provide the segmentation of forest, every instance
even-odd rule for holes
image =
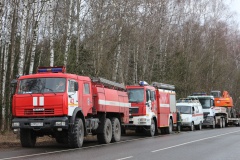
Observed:
[[[240,27],[236,19],[236,14],[231,11],[225,0],[0,0],[0,79],[0,122],[1,132],[11,129],[11,99],[12,95],[11,82],[18,75],[35,74],[38,66],[66,66],[67,72],[92,77],[101,77],[127,85],[136,84],[141,80],[148,82],[160,82],[175,85],[177,98],[183,98],[194,92],[209,92],[213,90],[227,90],[233,98],[236,110],[240,109]]]

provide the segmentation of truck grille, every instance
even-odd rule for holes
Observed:
[[[43,111],[33,111],[33,109],[25,109],[24,111],[24,115],[50,115],[54,114],[54,109],[46,109]]]
[[[139,108],[137,107],[130,107],[129,110],[130,115],[131,114],[138,113],[139,112]]]

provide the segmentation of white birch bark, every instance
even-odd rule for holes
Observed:
[[[122,36],[121,31],[122,33],[122,28],[121,26],[118,32],[118,42],[117,51],[115,57],[116,57],[115,60],[116,58],[115,62],[115,66],[112,79],[114,81],[116,81],[117,77],[117,75],[119,67],[119,63],[121,55],[121,40]]]
[[[81,0],[77,0],[77,37],[76,52],[76,61],[78,69],[79,67],[79,51],[80,37],[80,27],[81,29],[80,22],[80,18],[81,4]]]
[[[50,42],[50,66],[54,66],[54,49],[53,42],[54,38],[53,33],[53,26],[54,28],[53,24],[54,18],[53,19],[53,14],[54,10],[53,9],[55,2],[56,1],[50,0],[49,0],[48,4],[49,12],[49,23],[50,29],[49,27],[49,32],[50,40],[49,38]]]
[[[0,48],[2,48],[2,32],[3,34],[2,29],[2,25],[3,19],[2,19],[4,11],[4,6],[3,8],[4,4],[4,2],[3,4],[4,0],[0,0],[0,18],[1,16],[0,23],[0,34],[1,32],[0,37]],[[2,60],[0,63],[1,65]],[[2,51],[1,54],[2,56]]]
[[[8,63],[9,47],[11,42],[10,39],[11,35],[10,34],[11,25],[12,15],[12,9],[11,4],[8,3],[6,6],[7,8],[7,15],[5,31],[6,34],[5,39],[5,47],[3,63],[3,72],[2,91],[2,104],[1,102],[2,108],[2,122],[1,131],[3,131],[5,130],[6,112],[6,103],[5,96],[6,82],[6,78]]]
[[[69,13],[68,21],[67,36],[65,47],[64,60],[64,66],[68,65],[67,64],[69,50],[70,46],[71,36],[71,21],[72,17],[71,19],[72,7],[72,2],[73,4],[72,0],[70,0]]]
[[[35,0],[34,5],[34,19],[33,34],[33,42],[32,42],[33,44],[31,54],[30,63],[29,74],[32,74],[33,72],[34,63],[36,48],[37,43],[38,39],[38,33],[37,35],[39,26],[40,13],[38,17],[38,13],[37,9],[39,8],[39,1],[37,0]],[[41,12],[40,10],[39,12]]]
[[[28,1],[24,0],[23,1],[23,12],[22,21],[21,26],[22,24],[21,32],[20,47],[20,52],[18,64],[18,73],[19,75],[23,75],[24,66],[25,56],[26,52],[25,54],[26,49],[25,48],[26,38],[27,32],[26,27],[27,15]]]
[[[1,16],[0,21],[0,49],[1,47],[0,54],[0,66],[2,66],[3,53],[2,36],[4,32],[2,27],[3,23],[3,18],[2,18],[4,14],[4,0],[0,0],[0,18]],[[0,69],[0,77],[2,77],[2,72]],[[1,85],[1,81],[0,83]]]

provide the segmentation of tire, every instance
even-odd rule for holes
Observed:
[[[140,134],[143,133],[143,128],[138,126],[138,127],[135,128],[135,132],[136,134]]]
[[[201,130],[202,128],[202,122],[200,122],[196,127],[197,130]]]
[[[171,118],[170,120],[169,118],[169,127],[167,127],[165,131],[166,131],[166,134],[171,134],[173,129],[172,122]]]
[[[62,130],[64,131],[58,132],[55,136],[56,142],[60,144],[67,144],[68,142],[68,134],[66,130]]]
[[[74,148],[78,148],[82,147],[83,142],[84,138],[84,127],[82,119],[78,118],[75,121],[73,127],[69,129],[68,134],[68,141],[69,147]]]
[[[120,141],[121,137],[121,126],[118,118],[112,118],[112,137],[111,142],[116,142]]]
[[[222,117],[220,120],[219,128],[222,128],[222,123],[223,125]]]
[[[198,130],[202,130],[202,122],[200,122],[198,126]]]
[[[22,147],[26,147],[31,148],[29,147],[34,147],[36,143],[36,136],[33,130],[27,129],[20,129],[20,139]]]
[[[161,134],[166,134],[166,128],[161,128],[160,130]]]
[[[190,128],[190,131],[193,131],[194,129],[194,125],[192,121]]]
[[[225,128],[226,126],[225,118],[223,118],[222,121],[222,128]]]
[[[155,123],[154,119],[151,119],[151,124],[149,130],[147,130],[147,135],[151,137],[153,137],[155,135],[156,129]]]
[[[214,119],[213,124],[211,127],[213,129],[215,129],[216,125],[215,127],[216,124]]]
[[[112,136],[112,125],[110,119],[106,118],[103,124],[103,128],[102,132],[97,134],[97,138],[99,143],[103,144],[107,144],[111,142]]]

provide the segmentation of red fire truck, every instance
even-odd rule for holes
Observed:
[[[81,147],[85,136],[89,134],[97,135],[97,138],[100,143],[107,143],[120,141],[121,133],[121,126],[124,124],[129,123],[129,109],[130,105],[125,87],[123,85],[101,78],[92,78],[65,73],[65,67],[39,67],[36,74],[20,76],[17,80],[16,90],[12,100],[12,116],[13,114],[12,127],[15,130],[20,130],[20,139],[22,147],[34,147],[36,142],[36,138],[45,135],[50,135],[55,138],[57,142],[67,144],[71,147],[76,148]]]
[[[131,103],[130,112],[130,119],[127,128],[131,129],[135,129],[136,132],[146,132],[149,136],[153,136],[157,134],[160,128],[161,133],[165,133],[170,134],[172,131],[175,124],[175,127],[177,123],[176,104],[176,95],[174,89],[176,88],[172,85],[155,82],[151,84],[153,85],[149,85],[144,81],[140,81],[139,85],[126,86],[129,98],[129,102]]]

